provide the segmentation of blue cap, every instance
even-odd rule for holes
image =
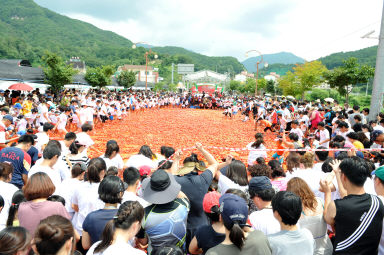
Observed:
[[[22,109],[22,105],[20,103],[16,103],[14,106],[14,108],[18,109]]]
[[[3,119],[8,120],[13,124],[13,117],[12,116],[8,114],[8,115],[3,116]]]
[[[225,224],[229,224],[231,225],[235,223],[237,223],[241,226],[245,226],[248,218],[248,207],[246,201],[242,198],[236,195],[229,193],[225,193],[227,194],[222,195],[219,200],[220,206],[221,215],[223,220]]]
[[[249,183],[249,190],[258,191],[266,190],[267,189],[271,189],[273,188],[271,182],[269,178],[265,176],[258,176],[252,178]]]

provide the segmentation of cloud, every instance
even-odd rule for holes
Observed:
[[[318,1],[296,0],[196,0],[192,1],[174,0],[105,0],[34,0],[39,4],[62,14],[91,23],[100,28],[113,31],[135,42],[144,41],[151,45],[162,46],[179,46],[200,53],[213,56],[233,56],[243,61],[245,50],[256,49],[264,53],[274,53],[284,51],[290,52],[310,60],[336,52],[354,50],[377,44],[377,40],[360,39],[360,36],[373,29],[379,30],[382,6],[382,0],[361,1],[357,0],[328,0]]]

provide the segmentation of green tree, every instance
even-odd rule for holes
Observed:
[[[324,77],[332,89],[333,88],[337,89],[340,94],[341,95],[346,97],[346,103],[349,104],[349,95],[353,87],[357,84],[362,83],[366,83],[373,77],[374,73],[374,68],[370,66],[366,65],[362,65],[358,64],[357,58],[350,58],[343,61],[343,65],[332,70],[324,72]]]
[[[266,88],[267,82],[268,81],[263,78],[259,78],[257,82],[258,91],[262,89],[265,90]]]
[[[323,73],[327,70],[325,66],[319,61],[314,61],[310,62],[307,62],[303,64],[297,65],[292,69],[294,69],[294,73],[298,82],[298,84],[297,88],[301,94],[302,99],[304,99],[305,93],[307,91],[308,91],[312,90],[313,86],[320,84],[323,80],[323,76],[322,78]]]
[[[281,78],[279,82],[279,87],[283,90],[283,94],[286,95],[300,96],[303,100],[305,96],[305,92],[312,90],[313,86],[319,84],[323,81],[323,76],[322,78],[323,73],[327,70],[325,66],[319,61],[314,61],[310,62],[307,62],[303,64],[299,64],[294,67],[292,72],[288,71],[286,75]]]
[[[164,83],[163,82],[159,82],[157,83],[156,83],[153,90],[157,92],[157,91],[161,91],[164,90]]]
[[[112,81],[111,77],[114,72],[114,67],[112,66],[106,65],[108,66],[104,66],[92,68],[88,68],[86,73],[85,75],[85,79],[90,85],[94,86],[103,87],[111,84],[113,82]]]
[[[45,75],[45,82],[50,85],[53,92],[58,93],[62,89],[63,89],[65,84],[72,83],[72,79],[73,75],[77,73],[70,65],[66,65],[62,59],[62,58],[57,55],[53,53],[48,52],[42,57],[42,61],[45,63],[43,68]]]
[[[168,86],[168,91],[176,92],[177,90],[177,84],[173,84],[171,82]]]
[[[239,81],[231,80],[229,86],[229,90],[233,91],[237,91],[241,85],[241,83]]]
[[[253,93],[253,94],[255,93],[256,83],[255,79],[251,78],[247,78],[243,91],[240,92],[249,93]],[[261,80],[260,78],[259,82],[260,80]],[[261,83],[257,83],[259,84]]]
[[[117,79],[118,84],[123,87],[128,88],[133,87],[136,82],[136,76],[134,72],[132,71],[123,70],[118,76]]]
[[[272,80],[268,80],[266,84],[265,90],[267,93],[271,93],[276,94],[275,91],[275,82]]]

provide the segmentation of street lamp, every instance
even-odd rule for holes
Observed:
[[[256,66],[256,76],[255,80],[256,84],[255,93],[255,97],[257,97],[258,81],[259,64],[263,62],[263,56],[260,51],[256,50],[250,50],[245,53],[245,55],[247,58],[250,52],[255,52],[259,54],[261,58],[259,62],[258,60],[255,66]],[[264,66],[265,68],[268,67],[268,63],[265,63]]]
[[[147,77],[148,73],[147,75],[148,61],[148,55],[152,54],[153,53],[151,49],[148,50],[150,51],[147,51],[144,55],[146,60],[145,77],[146,77],[145,80],[145,93],[147,90]],[[132,46],[133,49],[136,49],[137,45],[138,44],[148,44],[145,42],[137,42],[136,44],[135,42]],[[157,59],[158,57],[158,55],[156,54],[154,54],[154,58]]]

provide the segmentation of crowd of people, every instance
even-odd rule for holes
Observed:
[[[127,92],[80,91],[65,91],[58,95],[36,91],[26,95],[15,92],[0,91],[0,146],[0,254],[86,254],[90,255],[127,254],[207,254],[211,255],[256,254],[384,254],[383,218],[384,174],[384,114],[379,114],[376,119],[368,119],[369,109],[361,109],[356,105],[350,109],[337,103],[288,101],[284,98],[255,98],[229,95],[151,94]],[[122,120],[130,114],[144,114],[148,110],[160,110],[165,107],[221,109],[229,119],[241,113],[244,123],[234,121],[232,125],[253,125],[256,131],[255,140],[248,143],[248,161],[244,162],[230,154],[225,159],[217,160],[207,148],[197,141],[191,154],[183,155],[181,148],[164,147],[154,148],[144,145],[126,161],[121,158],[119,140],[107,141],[104,152],[98,152],[90,135],[108,122]],[[276,144],[265,144],[265,135],[274,136]],[[95,150],[101,156],[89,159],[89,150]],[[53,135],[64,139],[52,139]]]

